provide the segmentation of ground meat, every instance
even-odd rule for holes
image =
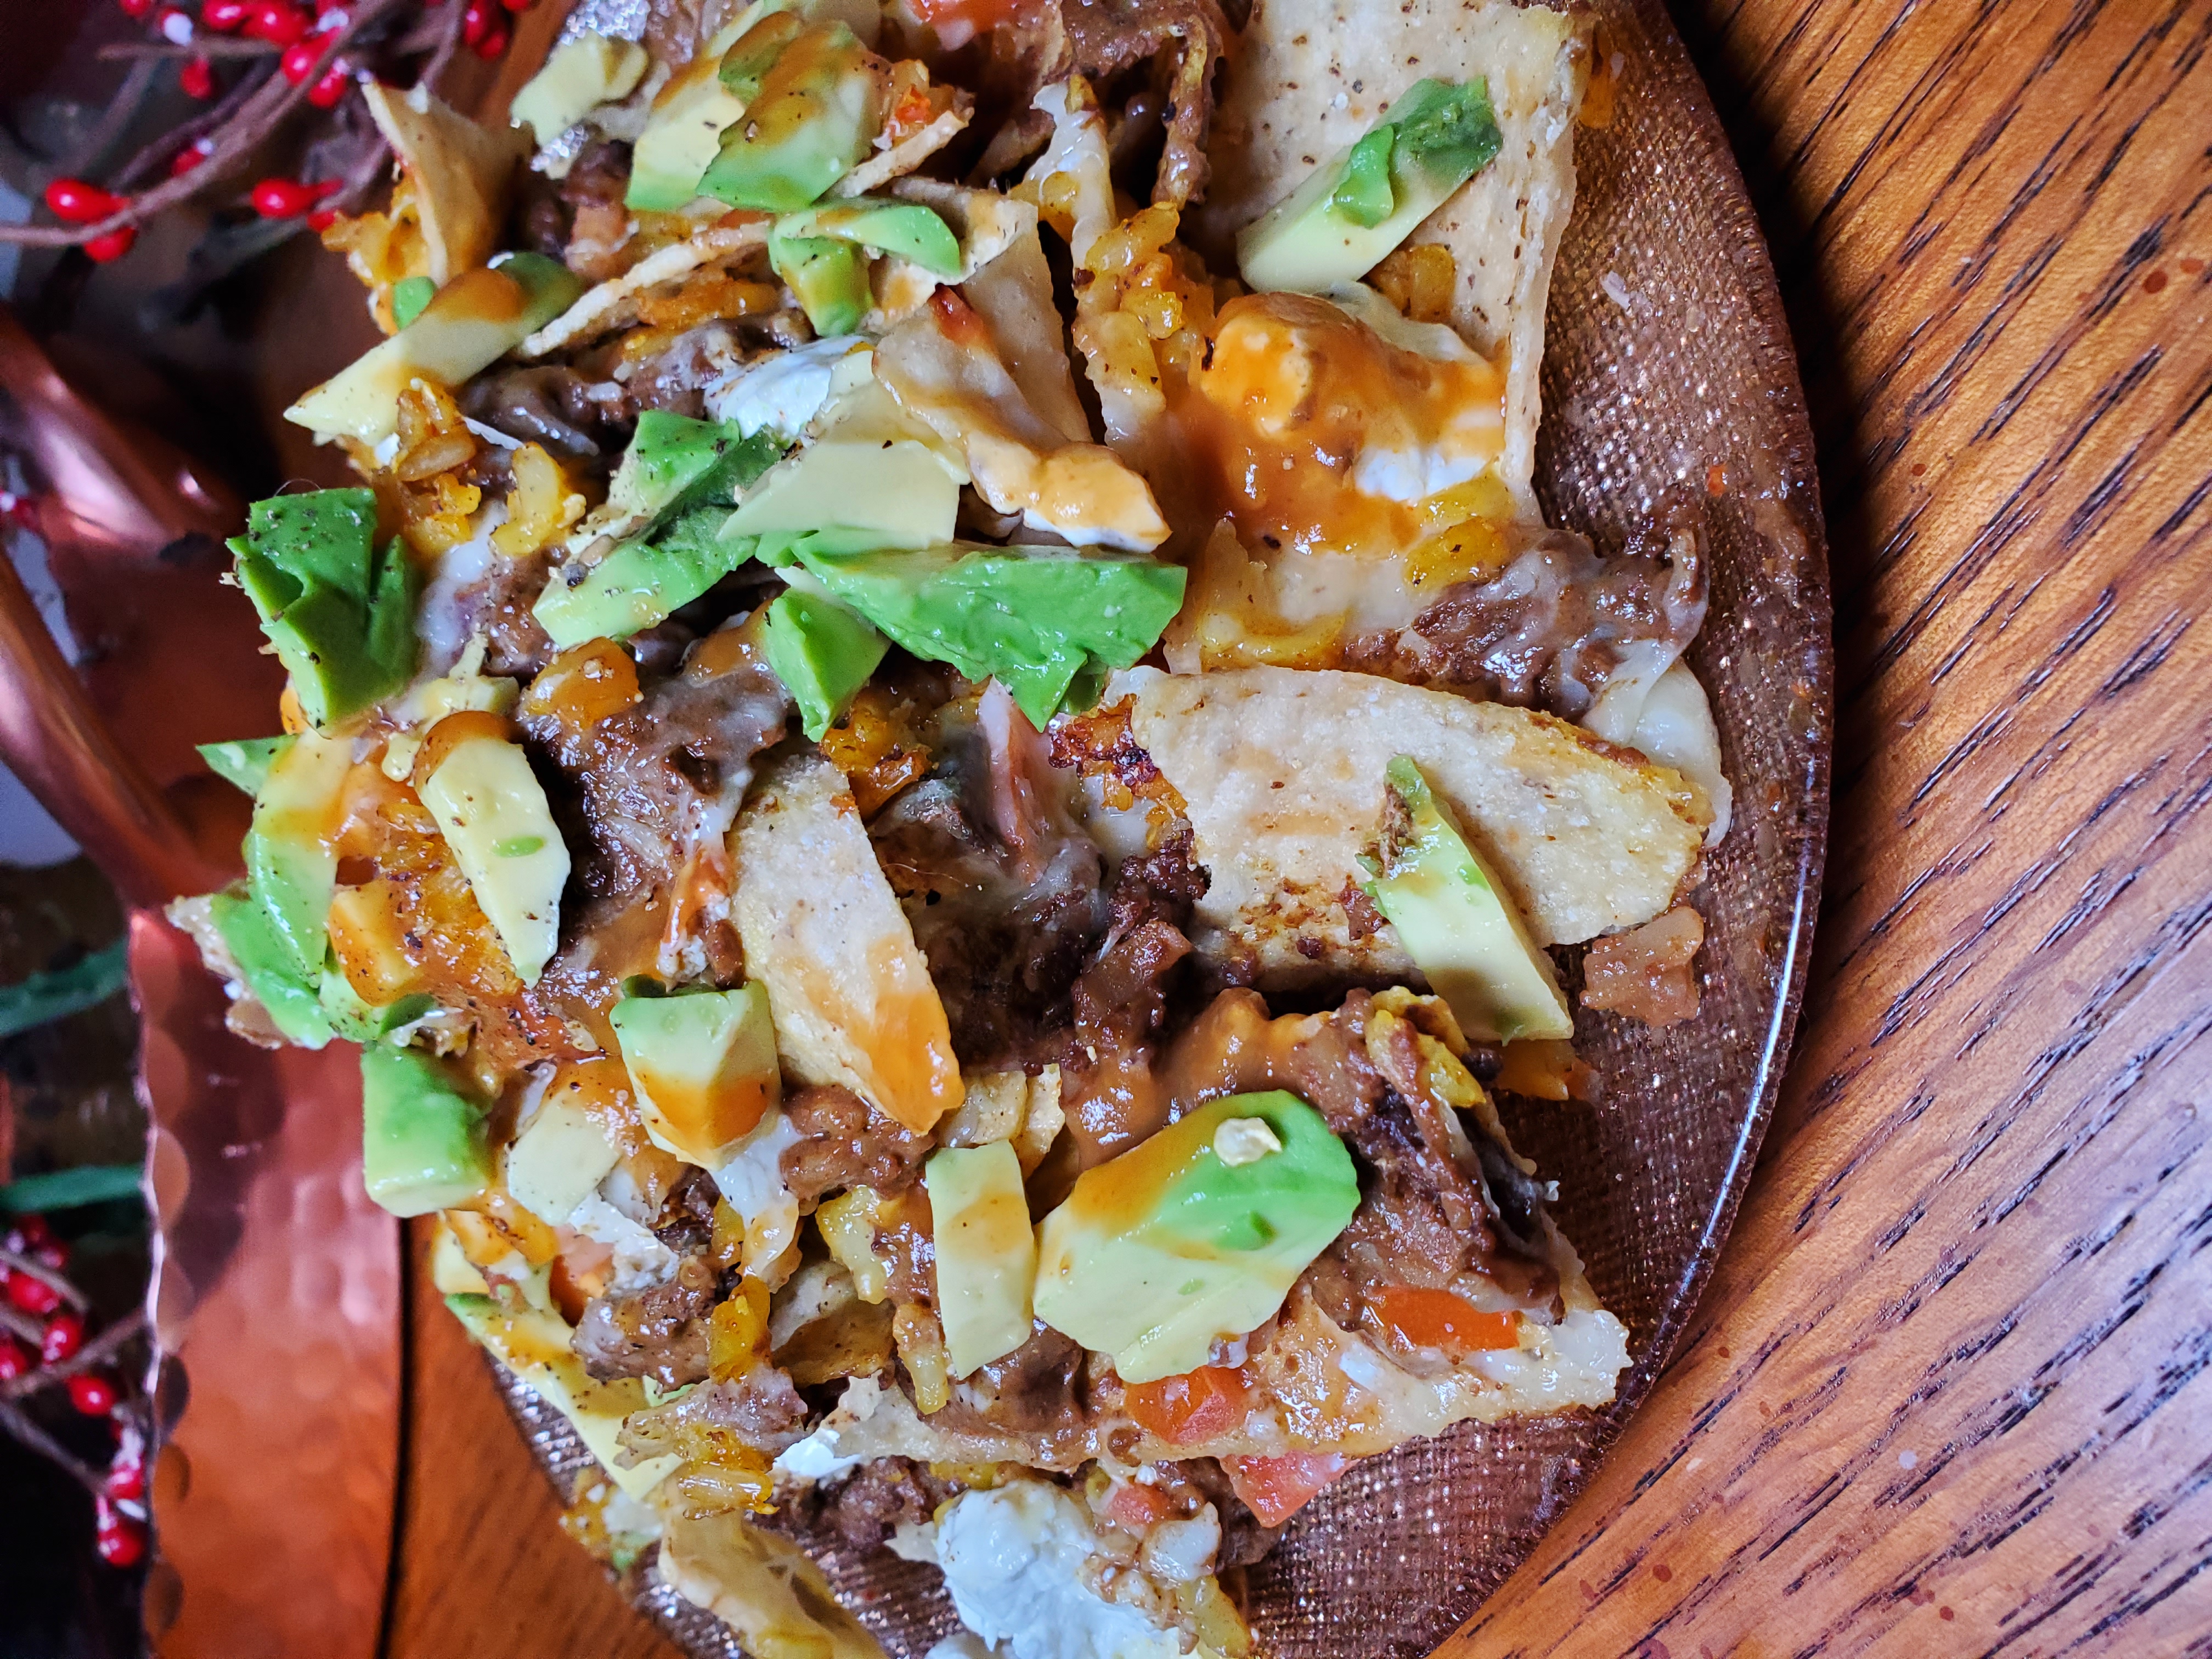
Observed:
[[[620,1439],[624,1447],[645,1457],[684,1451],[697,1443],[702,1430],[726,1434],[772,1456],[804,1435],[810,1409],[785,1370],[770,1364],[758,1362],[733,1380],[711,1380],[677,1399],[634,1413],[623,1422]]]
[[[578,879],[591,897],[611,902],[673,889],[696,854],[718,857],[761,751],[782,737],[790,709],[789,697],[774,674],[718,635],[698,643],[680,672],[647,684],[640,702],[578,734],[549,716],[525,717],[525,733],[549,749],[577,791],[575,807],[587,850],[578,861]]]
[[[1400,635],[1370,637],[1357,643],[1346,666],[1521,706],[1537,707],[1573,720],[1583,717],[1615,671],[1628,664],[1655,674],[1686,646],[1701,626],[1707,606],[1707,574],[1698,530],[1686,522],[1670,531],[1660,526],[1637,536],[1618,556],[1601,557],[1579,536],[1563,531],[1544,532],[1492,580],[1457,584]]]
[[[880,1547],[899,1524],[925,1525],[953,1488],[908,1458],[888,1457],[864,1463],[838,1485],[814,1486],[799,1502],[801,1524],[817,1525],[826,1522],[848,1547],[861,1551]]]
[[[711,1175],[702,1169],[689,1166],[665,1202],[653,1230],[659,1241],[680,1255],[705,1254],[711,1243],[714,1209],[720,1193]]]
[[[670,1282],[623,1297],[604,1296],[591,1300],[578,1322],[572,1343],[591,1376],[602,1381],[630,1376],[651,1377],[667,1389],[701,1381],[708,1375],[708,1318],[717,1299],[718,1275],[702,1255],[684,1257]]]
[[[1079,1343],[1040,1322],[1029,1340],[1012,1352],[983,1365],[975,1378],[990,1389],[993,1401],[980,1414],[989,1424],[1026,1434],[1079,1429],[1087,1419],[1085,1403],[1088,1354]]]
[[[1073,67],[1097,84],[1149,60],[1158,61],[1157,84],[1135,94],[1165,106],[1165,141],[1152,194],[1153,202],[1178,207],[1201,198],[1209,173],[1204,145],[1213,107],[1212,77],[1231,31],[1216,0],[1060,0],[1060,8]]]
[[[908,1129],[849,1090],[836,1085],[805,1085],[786,1097],[784,1113],[802,1138],[781,1154],[780,1167],[784,1182],[805,1206],[827,1194],[857,1185],[884,1193],[899,1191],[912,1182],[932,1144],[931,1137]]]
[[[568,216],[562,258],[586,283],[598,283],[619,275],[629,261],[624,249],[632,234],[629,210],[623,202],[631,167],[630,145],[603,137],[588,144],[576,155],[559,192]]]

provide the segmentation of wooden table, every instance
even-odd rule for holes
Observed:
[[[2204,1],[1689,0],[1676,9],[1752,179],[1790,302],[1820,433],[1838,610],[1839,726],[1828,893],[1797,1057],[1758,1176],[1692,1334],[1589,1489],[1522,1571],[1446,1650],[1454,1656],[2204,1653],[2212,1620],[2212,623],[2197,617],[2212,566],[2212,4]],[[390,1652],[414,1656],[672,1656],[580,1555],[551,1539],[555,1507],[460,1334],[417,1294],[402,1553]]]

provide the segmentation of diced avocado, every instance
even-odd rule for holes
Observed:
[[[377,1007],[362,998],[341,968],[334,962],[326,965],[320,977],[318,990],[319,1005],[331,1029],[338,1036],[365,1044],[379,1041],[429,1012],[435,1006],[434,1000],[424,993],[403,996],[392,1004]]]
[[[727,1162],[738,1142],[753,1131],[780,1098],[780,1069],[768,996],[763,985],[750,983],[733,989],[625,998],[615,1005],[611,1016],[650,1138],[674,1156],[711,1169]]]
[[[641,412],[632,440],[609,487],[609,501],[628,511],[650,516],[671,516],[699,506],[731,506],[741,492],[781,457],[783,447],[769,434],[757,433],[749,438],[733,425],[691,418],[663,410],[651,410]]]
[[[769,12],[744,31],[721,57],[718,72],[721,84],[743,106],[757,100],[767,75],[786,48],[806,28],[809,20],[793,9]]]
[[[769,252],[772,270],[791,289],[818,337],[829,338],[854,333],[872,302],[866,258],[860,248],[848,242],[823,238],[793,238],[775,230],[769,234]]]
[[[538,73],[514,96],[508,107],[512,123],[528,126],[539,144],[551,141],[600,105],[626,98],[643,77],[650,59],[642,45],[589,32],[565,41],[554,48]]]
[[[337,869],[336,836],[344,778],[353,762],[350,741],[302,732],[273,764],[257,796],[252,821],[242,846],[251,895],[267,915],[273,933],[287,951],[293,970],[303,985],[314,986],[327,955],[327,920]]]
[[[1300,1273],[1346,1226],[1360,1199],[1352,1158],[1319,1114],[1296,1096],[1279,1091],[1230,1097],[1206,1103],[1116,1158],[1082,1174],[1065,1201],[1042,1223],[1034,1304],[1037,1316],[1092,1351],[1109,1355],[1123,1382],[1142,1383],[1207,1364],[1214,1342],[1243,1336],[1274,1314]],[[1216,1148],[1224,1126],[1257,1119],[1281,1148],[1248,1159],[1257,1131],[1231,1131],[1231,1162]]]
[[[301,974],[287,944],[276,932],[266,909],[246,891],[234,889],[210,896],[210,915],[251,994],[264,1007],[279,1032],[291,1043],[311,1049],[323,1048],[334,1033],[319,1000],[316,984]]]
[[[1448,805],[1434,793],[1415,761],[1401,754],[1388,763],[1378,874],[1364,889],[1399,933],[1401,942],[1471,1040],[1489,1042],[1571,1037],[1573,1021],[1547,956],[1536,944],[1486,860],[1468,841]]]
[[[556,648],[565,649],[596,638],[620,640],[659,623],[681,606],[698,598],[751,556],[750,542],[719,539],[727,514],[718,508],[703,508],[678,520],[651,537],[623,543],[595,564],[554,573],[532,611]]]
[[[1000,1140],[974,1148],[941,1148],[932,1155],[925,1168],[925,1185],[931,1208],[936,1264],[937,1306],[944,1333],[951,1375],[961,1378],[1022,1346],[1032,1334],[1031,1288],[1036,1269],[1036,1249],[1018,1159],[1011,1141]]]
[[[453,746],[417,791],[423,805],[430,811],[478,902],[524,983],[535,985],[557,943],[560,897],[570,870],[570,857],[552,817],[543,789],[520,747],[495,735],[466,737]]]
[[[258,794],[276,757],[290,746],[293,740],[288,734],[264,738],[232,740],[198,745],[198,751],[216,775],[250,795]]]
[[[570,1347],[571,1330],[556,1314],[532,1310],[514,1313],[488,1296],[447,1295],[447,1305],[475,1340],[494,1355],[518,1380],[565,1415],[611,1481],[632,1498],[642,1498],[681,1462],[676,1455],[661,1455],[624,1467],[619,1436],[623,1418],[647,1404],[641,1380],[631,1376],[605,1382],[593,1381]]]
[[[784,213],[811,205],[867,154],[881,124],[882,80],[872,55],[846,24],[833,21],[810,25],[781,50],[762,79],[758,95],[725,135],[719,153],[699,182],[699,190],[734,207]]]
[[[1237,246],[1242,274],[1253,289],[1320,293],[1365,275],[1497,154],[1502,140],[1483,78],[1460,83],[1425,79],[1407,90],[1389,112],[1389,119],[1319,167],[1295,192],[1240,232]],[[1378,166],[1388,146],[1387,179]]]
[[[950,541],[957,521],[959,486],[933,447],[919,440],[846,434],[836,429],[799,449],[768,472],[731,514],[720,532],[725,538],[805,534],[827,526],[837,527],[841,544],[917,550]]]
[[[252,504],[246,536],[230,540],[240,584],[257,608],[262,628],[288,672],[305,717],[319,729],[368,707],[405,684],[412,672],[417,648],[412,618],[421,577],[397,538],[377,550],[374,494],[364,488],[276,496]]]
[[[744,100],[725,88],[719,75],[723,54],[741,33],[725,27],[655,94],[645,129],[635,142],[624,204],[633,210],[677,212],[700,194],[700,179],[720,150],[722,133],[744,114]]]
[[[581,1107],[556,1092],[547,1097],[505,1153],[505,1179],[507,1190],[524,1207],[547,1223],[562,1224],[617,1163],[620,1155],[599,1123]]]
[[[962,272],[963,258],[958,239],[942,216],[921,204],[864,198],[821,205],[783,217],[775,228],[778,234],[796,239],[830,239],[902,257],[935,275],[955,278]]]
[[[493,1172],[483,1110],[441,1061],[418,1050],[373,1042],[362,1049],[365,1183],[371,1200],[398,1216],[410,1217],[458,1206],[484,1190]]]
[[[391,298],[392,313],[395,329],[404,329],[419,317],[437,292],[435,282],[428,276],[418,275],[404,278],[393,285]]]
[[[1127,668],[1151,649],[1181,605],[1186,573],[1179,567],[1142,557],[941,546],[921,551],[853,551],[838,531],[799,537],[763,538],[755,551],[768,563],[797,562],[894,641],[918,656],[950,664],[970,679],[999,678],[1030,720],[1041,728],[1061,706],[1079,675],[1091,667]]]
[[[459,386],[568,308],[583,292],[583,283],[559,261],[534,252],[503,255],[496,264],[469,270],[446,283],[411,322],[331,379],[310,391],[285,412],[285,418],[311,429],[320,441],[347,435],[374,447],[394,434],[399,394],[417,376],[447,388]]]
[[[806,738],[817,742],[878,665],[888,650],[888,642],[859,615],[832,599],[793,589],[782,592],[769,607],[764,644],[769,662],[799,707]]]

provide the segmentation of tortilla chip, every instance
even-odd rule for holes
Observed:
[[[1115,678],[1106,699],[1134,693],[1131,733],[1184,799],[1199,860],[1212,875],[1197,909],[1199,949],[1217,957],[1256,954],[1263,987],[1295,985],[1340,975],[1403,981],[1416,971],[1391,928],[1370,917],[1364,928],[1346,908],[1345,896],[1368,878],[1358,860],[1376,838],[1382,809],[1384,767],[1395,753],[1414,757],[1497,870],[1539,944],[1571,943],[1639,924],[1665,911],[1698,860],[1704,824],[1692,819],[1681,780],[1550,715],[1353,673],[1263,667],[1200,676],[1173,676],[1143,668]]]
[[[515,354],[526,359],[540,357],[590,340],[636,319],[636,301],[648,289],[682,279],[704,265],[745,250],[766,245],[770,222],[764,216],[732,225],[715,224],[683,241],[658,249],[624,273],[599,283],[581,295],[569,309],[523,341]]]
[[[372,82],[363,90],[373,118],[415,182],[415,198],[429,263],[428,274],[440,285],[483,264],[496,249],[514,173],[528,151],[528,137],[512,128],[480,126],[418,87],[410,93]]]
[[[1454,253],[1459,278],[1451,320],[1473,346],[1507,367],[1507,439],[1498,468],[1527,521],[1539,521],[1531,485],[1546,305],[1551,271],[1574,198],[1572,132],[1590,66],[1587,17],[1496,0],[1407,0],[1386,6],[1370,0],[1256,0],[1249,22],[1232,50],[1210,149],[1214,173],[1206,204],[1195,213],[1191,239],[1224,270],[1232,264],[1234,233],[1297,188],[1315,167],[1354,143],[1411,84],[1423,78],[1486,78],[1504,139],[1498,158],[1422,224],[1412,241],[1441,243]]]
[[[665,1529],[655,1571],[677,1593],[729,1624],[752,1654],[816,1652],[829,1659],[882,1659],[883,1649],[849,1612],[837,1602],[821,1570],[793,1543],[754,1525],[735,1512],[693,1516],[672,1502],[662,1508]]]
[[[890,180],[915,172],[929,157],[945,146],[968,125],[973,112],[973,98],[963,92],[958,93],[952,105],[926,125],[904,137],[894,144],[867,157],[834,185],[829,194],[836,198],[854,198],[872,191]]]

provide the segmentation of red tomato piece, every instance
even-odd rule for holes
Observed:
[[[1197,1443],[1232,1431],[1246,1414],[1248,1389],[1241,1371],[1227,1367],[1206,1366],[1182,1375],[1127,1387],[1124,1403],[1130,1416],[1141,1426],[1164,1441],[1178,1445]]]
[[[1393,1285],[1381,1291],[1376,1309],[1384,1325],[1409,1346],[1438,1349],[1453,1355],[1513,1348],[1517,1345],[1521,1316],[1516,1311],[1484,1312],[1450,1291]]]
[[[1167,1517],[1173,1507],[1170,1500],[1156,1489],[1136,1482],[1120,1482],[1112,1489],[1103,1509],[1106,1518],[1133,1533],[1142,1534],[1154,1523]]]
[[[1224,1457],[1219,1461],[1234,1490],[1264,1527],[1278,1527],[1341,1475],[1350,1461],[1339,1453],[1299,1453],[1270,1457]]]

